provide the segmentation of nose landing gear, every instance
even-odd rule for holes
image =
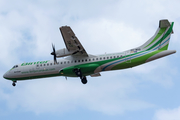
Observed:
[[[79,77],[80,77],[82,83],[85,84],[87,83],[87,79],[86,76],[82,76],[82,73],[80,69],[76,68],[75,70],[74,68],[74,73]]]
[[[12,85],[15,87],[16,86],[16,82],[18,81],[13,81]]]
[[[87,82],[87,80],[86,76],[84,76],[81,78],[81,82],[84,84],[88,83]]]

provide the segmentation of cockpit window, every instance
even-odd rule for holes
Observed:
[[[13,68],[17,68],[18,66],[19,65],[14,65]]]

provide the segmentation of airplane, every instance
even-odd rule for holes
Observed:
[[[42,78],[49,77],[61,76],[70,77],[79,77],[84,85],[88,82],[86,76],[96,77],[101,76],[100,72],[130,68],[149,62],[154,60],[171,54],[176,53],[176,50],[168,50],[169,43],[171,34],[173,34],[173,28],[174,22],[170,23],[167,19],[163,19],[159,21],[159,25],[157,30],[153,36],[146,42],[142,45],[138,47],[128,50],[121,52],[113,53],[109,54],[95,55],[88,54],[72,30],[69,26],[63,26],[59,28],[66,46],[66,48],[60,49],[56,51],[53,43],[52,46],[53,52],[50,54],[53,55],[54,60],[49,60],[33,62],[28,62],[15,65],[8,71],[3,75],[4,78],[13,81],[12,85],[15,86],[17,81]],[[57,60],[56,58],[62,58]]]

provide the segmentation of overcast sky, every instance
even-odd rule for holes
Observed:
[[[113,120],[180,120],[180,74],[179,62],[180,58],[180,36],[180,13],[179,0],[101,0],[93,0],[89,1],[83,0],[50,0],[52,1],[38,0],[21,1],[13,0],[0,0],[0,49],[1,53],[0,58],[0,72],[1,76],[0,81],[0,120],[7,120],[11,119],[16,120],[22,119],[27,120],[56,120],[63,119],[61,120],[83,119],[90,120],[94,119]],[[51,43],[55,44],[56,49],[65,48],[65,44],[59,31],[59,27],[66,25],[71,26],[76,35],[88,53],[96,55],[97,54],[119,52],[139,46],[148,40],[154,34],[158,27],[160,19],[167,19],[171,22],[174,22],[174,34],[172,34],[169,47],[170,50],[177,50],[177,53],[140,66],[128,69],[101,73],[101,77],[94,78],[88,77],[88,84],[84,85],[81,83],[79,78],[68,78],[68,81],[63,77],[48,78],[24,81],[18,81],[17,86],[13,88],[12,82],[4,79],[3,74],[10,69],[13,65],[25,62],[33,62],[41,60],[51,60],[54,58],[49,54],[52,52]]]

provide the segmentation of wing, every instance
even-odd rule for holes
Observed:
[[[83,47],[76,36],[75,35],[71,28],[68,26],[63,26],[59,28],[60,30],[64,41],[67,49],[69,52],[73,52],[73,55],[78,56],[82,56],[87,57],[88,55]]]

